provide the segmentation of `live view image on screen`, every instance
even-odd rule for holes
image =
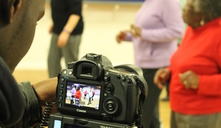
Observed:
[[[66,95],[65,104],[70,105],[74,105],[80,107],[85,107],[94,108],[95,110],[99,110],[100,94],[100,88],[101,86],[92,85],[90,84],[86,84],[71,82],[67,82],[67,90]]]

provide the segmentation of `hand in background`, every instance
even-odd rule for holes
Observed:
[[[183,83],[185,87],[185,88],[189,89],[189,88],[193,89],[197,89],[199,85],[199,79],[197,74],[190,70],[187,71],[181,74],[179,74],[179,76],[181,83]]]
[[[65,46],[67,44],[70,34],[70,33],[63,31],[62,31],[59,36],[58,39],[57,46],[61,48]]]
[[[130,30],[131,34],[135,37],[141,37],[141,28],[134,26],[136,25],[131,25],[131,29]]]
[[[116,39],[118,43],[122,43],[120,42],[123,41],[126,37],[126,31],[121,31],[118,35],[117,33]]]
[[[167,81],[169,79],[170,75],[170,71],[166,68],[161,68],[158,70],[157,71],[154,77],[154,82],[158,87],[158,88],[162,89],[163,88],[163,84],[162,83]]]
[[[51,24],[49,28],[49,32],[51,35],[53,28],[53,24]]]
[[[45,80],[37,83],[33,85],[34,88],[38,96],[40,103],[41,107],[42,105],[42,109],[44,112],[45,103],[47,102],[51,102],[56,101],[56,94],[57,82],[57,78],[50,78],[52,79]],[[57,110],[53,110],[53,112],[57,112]]]

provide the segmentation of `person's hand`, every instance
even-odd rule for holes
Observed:
[[[62,31],[59,36],[58,39],[57,46],[61,48],[65,46],[67,44],[70,34],[70,33],[63,31]]]
[[[199,79],[197,74],[190,70],[187,71],[181,74],[179,74],[179,76],[181,83],[183,83],[185,87],[185,88],[189,89],[189,88],[193,89],[197,89],[199,85]]]
[[[53,28],[53,24],[51,24],[49,28],[49,32],[51,35]]]
[[[118,35],[117,33],[116,39],[118,43],[122,43],[120,42],[123,41],[126,37],[126,31],[121,31]]]
[[[162,83],[167,81],[169,79],[170,75],[170,71],[166,68],[161,68],[158,70],[157,71],[155,74],[154,79],[154,83],[159,87],[157,88],[162,89],[163,88],[163,84]]]
[[[40,102],[41,107],[42,105],[42,109],[44,112],[44,107],[46,102],[52,102],[56,101],[56,94],[57,82],[57,78],[50,78],[52,79],[45,80],[37,83],[33,85],[34,88],[36,92]],[[54,109],[53,111],[56,112],[58,111]]]
[[[131,25],[131,29],[130,30],[131,34],[135,37],[141,37],[141,28],[134,26],[136,25]]]

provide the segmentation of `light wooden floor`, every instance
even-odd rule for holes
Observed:
[[[30,83],[36,83],[40,81],[48,78],[48,75],[46,70],[15,70],[15,72],[13,74],[17,81],[19,82],[28,80],[32,82]],[[159,104],[160,118],[162,123],[162,127],[160,128],[169,128],[170,115],[170,111],[169,102],[164,102],[160,101]],[[165,89],[163,89],[161,94],[160,97],[161,98],[165,96],[166,94]]]

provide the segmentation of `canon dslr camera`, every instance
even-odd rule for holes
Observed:
[[[104,56],[90,53],[86,55],[78,61],[69,63],[68,68],[61,71],[58,77],[57,95],[58,107],[58,111],[63,115],[69,115],[79,117],[119,123],[128,124],[133,124],[140,115],[141,117],[142,108],[142,104],[144,100],[147,95],[147,84],[143,77],[142,70],[134,65],[121,65],[113,67],[111,61]]]

